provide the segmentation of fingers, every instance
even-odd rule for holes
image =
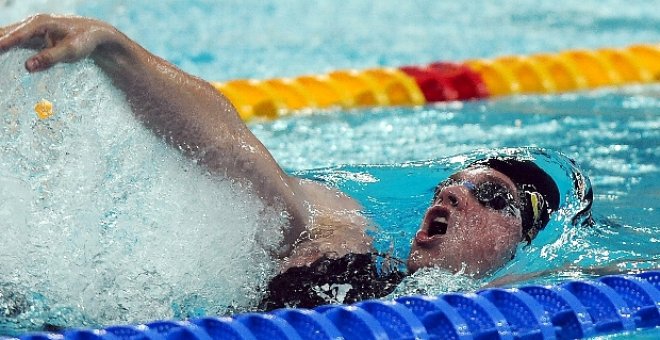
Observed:
[[[26,69],[30,72],[36,72],[45,70],[60,62],[64,62],[71,61],[75,52],[74,48],[71,42],[63,41],[53,47],[47,48],[41,51],[28,59],[25,63]]]
[[[108,28],[113,28],[106,24],[89,19],[74,17],[61,17],[50,15],[36,15],[20,23],[5,27],[0,29],[0,51],[19,46],[41,50],[25,62],[26,69],[30,72],[35,72],[47,69],[59,62],[70,62],[84,58],[91,54],[102,41],[106,37],[112,34]]]
[[[4,34],[8,33],[14,29],[18,26],[20,25],[20,23],[17,23],[3,27],[0,27],[0,36],[1,38]]]
[[[41,40],[42,44],[46,34],[50,30],[55,29],[52,18],[53,16],[46,14],[38,14],[28,18],[21,22],[3,28],[0,37],[0,52],[15,47],[27,47],[36,40]]]
[[[65,40],[55,44],[51,36],[53,31],[52,16],[48,15],[35,15],[21,22],[0,29],[0,52],[15,47],[42,48],[43,46],[47,47],[27,60],[24,65],[29,72],[34,72],[44,70],[61,61],[68,61],[72,49],[71,42]]]
[[[24,45],[33,38],[41,33],[42,35],[44,30],[37,26],[38,17],[34,16],[16,25],[9,26],[9,29],[4,30],[2,37],[0,37],[0,51],[2,51],[15,47]]]

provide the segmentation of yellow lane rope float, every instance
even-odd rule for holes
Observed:
[[[248,121],[255,119],[273,119],[293,112],[334,107],[348,108],[394,106],[411,106],[444,101],[466,100],[525,93],[556,93],[635,83],[648,83],[660,81],[660,44],[640,44],[618,49],[608,48],[593,50],[570,50],[552,54],[538,54],[527,56],[504,56],[492,59],[480,59],[468,60],[462,63],[438,62],[420,66],[407,66],[396,68],[375,68],[363,70],[342,70],[320,75],[307,75],[294,78],[282,78],[262,80],[243,79],[212,83],[214,87],[229,99],[237,109],[242,119]],[[53,115],[53,104],[46,100],[42,100],[35,105],[35,112],[41,120]]]
[[[515,94],[556,93],[635,83],[648,83],[660,81],[660,44],[639,44],[623,48],[606,48],[594,50],[570,50],[552,54],[547,53],[524,56],[504,56],[491,59],[480,59],[468,60],[462,63],[438,62],[420,66],[407,66],[396,68],[376,68],[364,70],[341,70],[319,75],[308,75],[292,78],[282,78],[263,80],[237,80],[211,83],[234,104],[244,121],[255,119],[272,119],[295,112],[334,107],[346,108],[421,105],[434,102],[477,99]]]

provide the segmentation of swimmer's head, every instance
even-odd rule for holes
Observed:
[[[465,169],[455,173],[436,187],[433,201],[423,217],[421,225],[413,242],[407,268],[412,272],[424,267],[437,267],[478,276],[483,276],[499,268],[512,259],[520,242],[530,242],[548,222],[550,214],[558,209],[559,201],[559,193],[556,185],[552,178],[532,162],[513,159],[491,159],[473,163]]]

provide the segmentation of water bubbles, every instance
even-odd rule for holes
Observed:
[[[262,205],[245,186],[212,176],[163,142],[135,119],[123,97],[91,61],[57,66],[49,72],[27,77],[21,63],[31,52],[13,51],[0,56],[0,68],[10,76],[0,78],[0,146],[0,225],[4,232],[0,244],[0,292],[5,296],[0,302],[10,313],[0,317],[0,325],[15,322],[18,328],[38,328],[47,323],[70,327],[75,326],[146,321],[203,312],[222,314],[231,306],[249,308],[257,303],[260,287],[272,273],[273,264],[265,250],[278,246],[286,219]],[[41,121],[34,113],[34,102],[47,97],[58,106],[57,114]],[[26,297],[22,300],[6,298],[9,293]],[[22,301],[26,308],[9,307]]]
[[[393,298],[412,295],[438,295],[443,293],[454,292],[475,291],[482,287],[483,281],[458,273],[450,273],[445,270],[436,268],[423,268],[413,274],[405,278],[388,298]]]

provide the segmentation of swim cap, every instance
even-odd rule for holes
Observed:
[[[543,229],[548,222],[551,213],[558,210],[559,206],[559,190],[554,180],[548,174],[532,161],[513,158],[491,158],[473,163],[473,165],[483,165],[498,171],[510,178],[516,185],[522,202],[521,213],[523,231],[523,235],[528,242],[531,242],[538,232]]]

